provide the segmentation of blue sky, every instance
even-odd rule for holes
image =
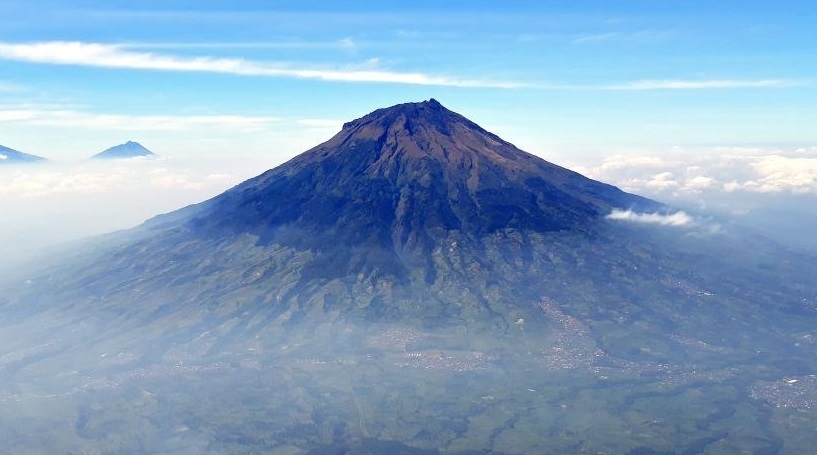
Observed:
[[[817,41],[814,37],[817,9],[812,1],[700,0],[576,1],[190,1],[0,0],[0,145],[54,159],[61,167],[44,170],[7,170],[0,174],[0,238],[34,232],[27,220],[37,218],[46,233],[59,213],[62,233],[86,234],[132,225],[149,216],[213,195],[331,137],[345,122],[387,105],[434,98],[525,150],[636,193],[702,207],[722,206],[743,214],[788,195],[795,199],[817,196]],[[126,140],[136,140],[167,159],[155,163],[103,169],[88,166],[83,159]],[[82,224],[67,223],[68,211]]]
[[[610,150],[637,148],[656,151],[673,146],[813,145],[817,140],[816,54],[812,28],[817,16],[811,2],[697,1],[445,2],[275,1],[4,1],[0,1],[0,78],[5,115],[0,110],[2,144],[60,159],[78,159],[126,139],[140,140],[169,154],[181,154],[183,144],[194,142],[199,153],[218,151],[227,139],[234,153],[261,153],[276,147],[276,135],[284,134],[282,157],[325,138],[339,123],[388,104],[434,98],[532,152],[557,160],[570,155],[600,156]]]

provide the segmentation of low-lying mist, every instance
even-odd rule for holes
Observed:
[[[21,262],[46,261],[50,248],[66,246],[74,241],[96,235],[133,227],[154,216],[208,199],[274,165],[261,159],[211,158],[201,159],[137,159],[102,161],[87,161],[79,163],[51,163],[0,167],[0,211],[3,215],[0,224],[0,270],[13,268]]]

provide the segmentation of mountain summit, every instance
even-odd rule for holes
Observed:
[[[152,158],[158,156],[137,142],[131,141],[107,149],[91,157],[91,159],[124,159],[144,157],[148,157]]]
[[[347,252],[356,247],[391,269],[403,259],[429,254],[440,242],[452,235],[468,243],[500,231],[515,230],[544,233],[578,229],[591,230],[613,209],[659,209],[662,205],[569,171],[521,150],[433,100],[403,104],[379,110],[346,124],[332,139],[196,208],[187,226],[199,232],[209,232],[215,235],[247,233],[258,237],[261,244],[277,243],[320,251],[321,259],[338,264],[327,269],[333,273],[348,273],[359,261],[350,260]],[[364,269],[372,262],[362,261]]]

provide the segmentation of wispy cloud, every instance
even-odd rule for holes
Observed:
[[[344,120],[332,119],[299,119],[295,121],[299,125],[311,127],[322,128],[335,128],[339,129],[344,124]]]
[[[277,117],[233,115],[130,115],[95,113],[53,106],[22,105],[18,106],[0,105],[0,123],[24,123],[30,125],[37,125],[105,130],[138,131],[178,131],[199,128],[223,128],[246,132],[263,130],[271,124],[281,121]]]
[[[784,79],[763,79],[755,80],[733,79],[689,80],[669,80],[642,80],[621,84],[605,86],[600,88],[607,90],[630,90],[634,91],[643,90],[687,90],[720,89],[761,88],[781,88],[802,85],[802,82]]]
[[[174,49],[288,49],[334,49],[348,51],[358,48],[358,42],[348,37],[339,40],[329,41],[311,41],[295,40],[273,41],[213,41],[191,42],[176,42],[166,41],[154,42],[146,41],[121,43],[117,45],[122,49],[139,50]]]
[[[584,44],[590,44],[614,42],[641,43],[652,43],[665,40],[674,35],[674,30],[656,30],[644,29],[646,30],[624,31],[616,31],[586,34],[579,35],[572,39],[572,43],[577,45]]]
[[[592,43],[609,41],[620,37],[622,34],[615,32],[610,32],[606,33],[588,34],[576,37],[572,42],[575,44]]]
[[[622,221],[627,221],[648,224],[655,224],[667,226],[686,226],[692,224],[694,221],[693,217],[682,211],[679,211],[671,214],[649,213],[638,213],[631,210],[613,210],[606,218],[611,220]]]
[[[783,79],[719,79],[697,80],[666,79],[668,80],[641,80],[612,84],[563,84],[555,82],[532,85],[526,87],[544,90],[567,91],[638,91],[679,90],[705,90],[756,89],[767,89],[797,87],[810,85],[810,81]]]
[[[385,70],[351,69],[297,68],[279,63],[261,62],[235,58],[195,57],[180,56],[150,52],[133,51],[122,45],[80,42],[48,41],[50,42],[20,43],[0,42],[0,58],[11,60],[45,64],[83,66],[139,70],[218,73],[245,76],[279,77],[340,82],[359,82],[438,86],[500,88],[517,88],[519,84],[504,82],[487,81],[431,75],[418,72],[398,72]]]
[[[18,84],[13,83],[4,81],[0,81],[0,92],[17,92],[22,91],[26,88]]]

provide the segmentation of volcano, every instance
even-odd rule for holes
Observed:
[[[326,142],[210,200],[149,220],[138,228],[102,237],[3,287],[0,340],[0,399],[9,409],[0,430],[11,452],[61,451],[115,453],[437,453],[778,453],[784,445],[796,453],[817,423],[817,360],[817,260],[698,216],[674,216],[675,224],[642,222],[677,215],[672,208],[582,176],[522,151],[433,100],[384,108],[350,122]]]
[[[555,257],[576,258],[569,244],[611,235],[606,217],[613,210],[663,211],[663,205],[592,180],[522,151],[433,100],[403,104],[377,111],[348,123],[330,140],[210,200],[149,221],[139,231],[145,239],[125,245],[116,255],[129,263],[107,266],[95,282],[102,294],[134,291],[119,284],[138,269],[139,279],[157,289],[199,299],[203,279],[219,284],[219,293],[205,293],[207,301],[219,307],[223,299],[241,302],[299,320],[315,312],[374,321],[392,320],[439,325],[457,321],[503,326],[519,318],[518,300],[533,301],[542,294],[542,278],[560,262]],[[237,300],[227,298],[235,292],[242,296]]]

